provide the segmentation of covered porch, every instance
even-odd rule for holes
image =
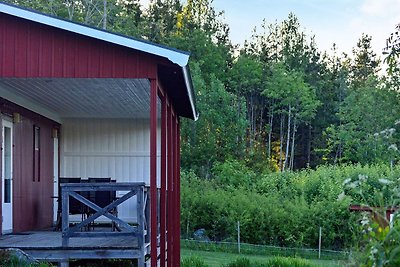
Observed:
[[[147,189],[150,201],[149,224],[147,232],[149,236],[148,249],[145,253],[150,255],[151,266],[179,266],[180,213],[179,160],[179,116],[198,119],[188,64],[189,55],[185,52],[91,28],[9,5],[0,3],[0,40],[4,45],[0,46],[0,104],[3,147],[8,141],[10,149],[3,153],[1,164],[3,172],[10,175],[2,177],[2,194],[8,196],[8,202],[2,201],[1,210],[3,217],[11,218],[8,225],[2,224],[2,233],[13,233],[30,232],[51,227],[56,219],[59,179],[63,177],[98,178],[109,177],[117,183],[143,183]],[[138,221],[137,200],[135,196],[119,206],[118,218],[129,223]],[[122,190],[117,190],[117,197],[123,196]],[[102,216],[98,220],[108,220]]]

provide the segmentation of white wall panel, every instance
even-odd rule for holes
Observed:
[[[60,137],[61,137],[61,162],[60,177],[110,177],[118,182],[144,182],[149,186],[150,168],[150,127],[149,120],[143,119],[64,119],[62,125]],[[131,218],[136,218],[135,205],[131,202],[123,205],[120,209],[119,216],[126,219]],[[157,176],[158,184],[160,184],[160,129],[158,129],[158,145]]]

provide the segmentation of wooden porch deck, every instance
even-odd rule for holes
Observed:
[[[131,236],[121,236],[93,237],[89,238],[81,237],[70,238],[68,247],[62,246],[62,233],[53,231],[36,231],[32,232],[27,232],[16,234],[11,234],[0,236],[0,249],[11,248],[17,248],[22,250],[36,259],[51,262],[59,262],[71,259],[135,259],[140,258],[142,252],[138,243],[138,238]]]
[[[148,213],[147,202],[148,195],[145,192],[145,187],[144,183],[79,183],[75,184],[67,183],[61,184],[62,192],[62,231],[34,231],[0,236],[0,249],[13,248],[20,249],[34,258],[42,261],[55,262],[60,262],[62,266],[67,266],[70,259],[137,259],[140,267],[145,266],[145,254],[148,253],[149,245],[147,214]],[[101,207],[78,193],[83,191],[91,192],[102,191],[121,191],[126,193],[121,197],[116,199],[104,207]],[[69,223],[69,198],[74,198],[93,210],[91,214],[81,222],[73,225]],[[136,196],[137,221],[129,223],[122,220],[115,214],[110,212],[125,201]],[[111,226],[107,228],[97,226],[91,231],[82,232],[81,229],[88,229],[91,223],[95,223],[95,219],[101,216],[104,216],[111,220],[117,231],[112,231]]]

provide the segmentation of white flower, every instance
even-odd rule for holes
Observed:
[[[368,176],[366,175],[361,175],[361,173],[358,177],[359,181],[362,182],[366,181],[368,178]]]
[[[368,217],[366,216],[365,215],[361,221],[361,225],[363,226],[368,225],[369,221]]]
[[[386,179],[380,178],[382,179],[378,179],[379,182],[385,185],[389,184],[393,183],[392,182]]]
[[[388,148],[388,150],[392,150],[391,149],[394,151],[398,151],[397,145],[395,144],[391,144]]]
[[[356,188],[359,184],[359,182],[358,181],[354,181],[354,182],[348,184],[347,187],[350,188]]]
[[[351,180],[352,179],[348,178],[344,180],[342,184],[343,185],[344,185],[348,184]]]
[[[346,196],[344,192],[341,192],[338,196],[337,201],[339,201],[343,200]]]

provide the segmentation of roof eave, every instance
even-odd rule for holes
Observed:
[[[183,67],[188,64],[189,57],[189,53],[165,47],[157,44],[131,38],[102,30],[89,27],[88,26],[54,17],[29,10],[0,2],[0,12],[43,24],[75,33],[91,37],[97,39],[120,45],[155,55],[169,59],[173,63]]]
[[[196,111],[195,99],[195,95],[192,81],[190,73],[190,70],[188,65],[182,67],[184,78],[187,90],[187,92],[191,106],[192,111],[193,115],[193,120],[196,121],[198,120],[199,114],[197,110]]]
[[[199,115],[196,109],[195,100],[195,96],[192,81],[188,64],[190,55],[188,52],[170,48],[157,44],[124,36],[94,28],[88,26],[43,14],[30,10],[4,3],[0,3],[0,13],[3,13],[24,19],[53,27],[74,33],[115,44],[165,58],[176,64],[182,68],[186,88],[192,111],[193,117],[192,119],[196,121]]]

